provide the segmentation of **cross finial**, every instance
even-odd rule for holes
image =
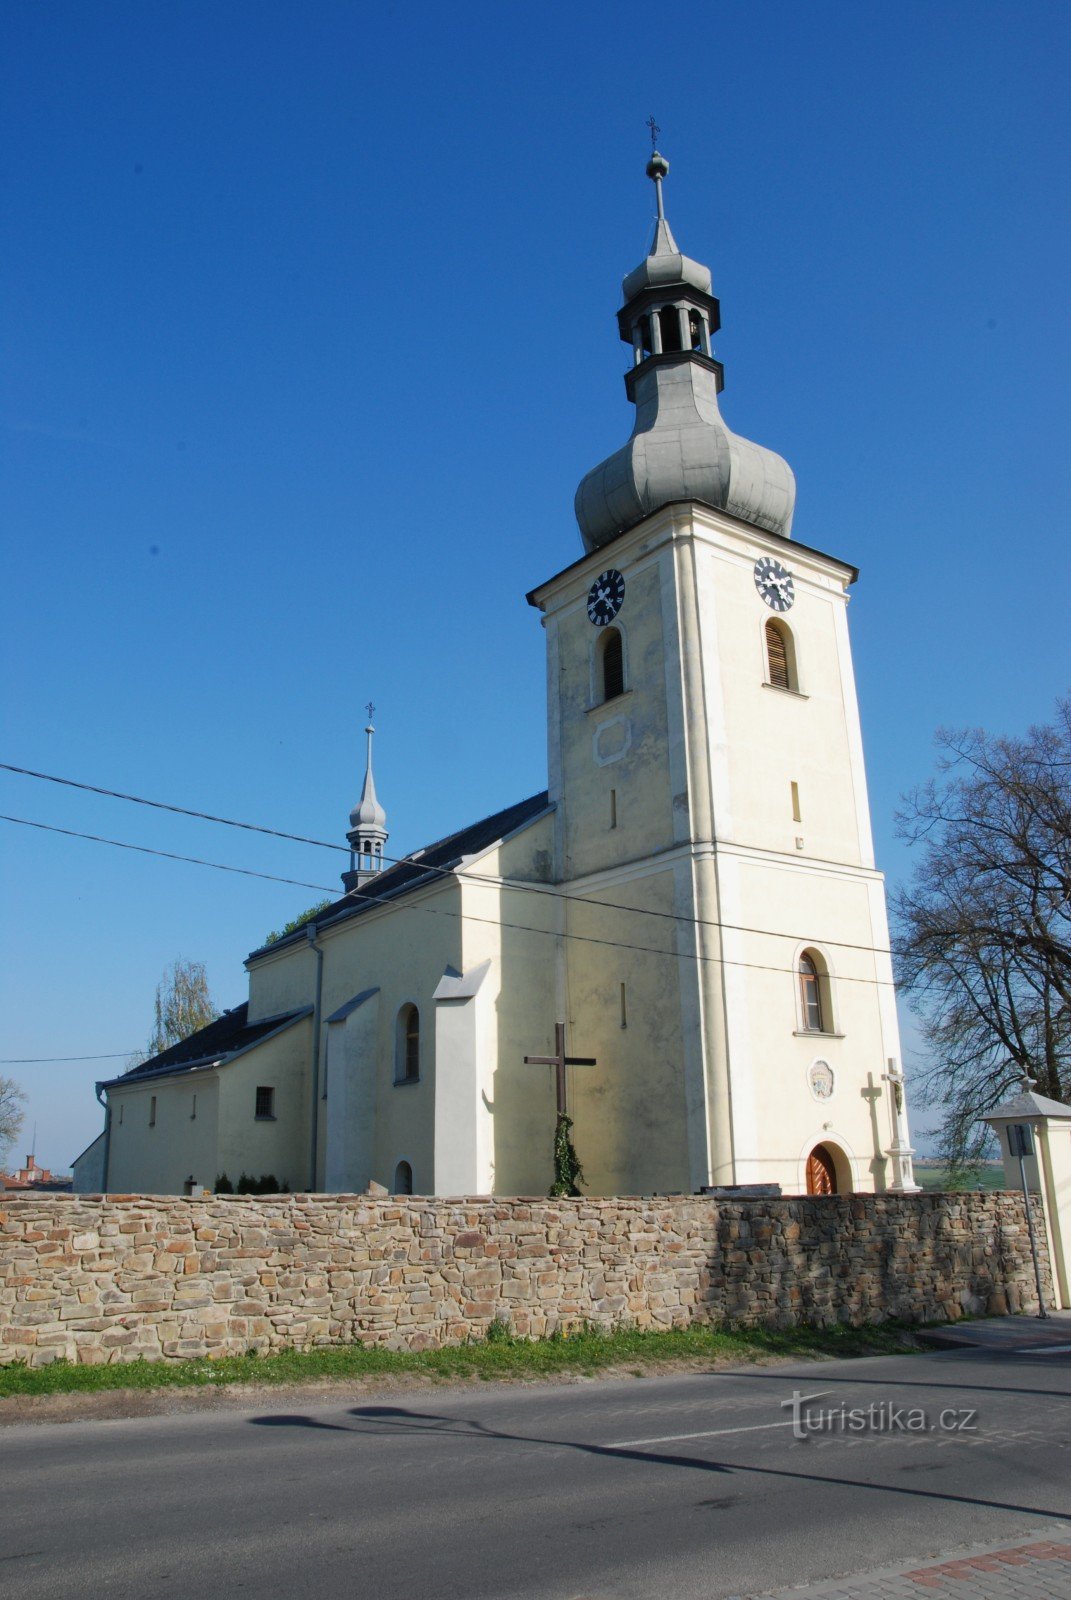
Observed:
[[[657,138],[662,130],[657,124],[652,114],[647,120],[647,125],[650,131],[651,138],[652,152],[655,152],[657,148]]]
[[[374,703],[370,701],[366,704],[366,711],[370,722],[373,720],[375,711]]]

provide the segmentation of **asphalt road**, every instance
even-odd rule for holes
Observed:
[[[276,1408],[5,1428],[0,1435],[0,1590],[24,1600],[42,1597],[179,1597],[248,1593],[260,1600],[334,1596],[448,1600],[634,1600],[748,1595],[1003,1538],[1042,1537],[1071,1512],[1071,1353],[955,1352],[654,1378],[523,1387],[426,1388],[369,1402],[342,1398],[293,1413]],[[796,1390],[824,1393],[806,1412],[835,1412],[830,1430],[797,1441],[786,1402]],[[840,1407],[871,1411],[858,1433]],[[925,1414],[926,1432],[905,1431],[914,1407]]]

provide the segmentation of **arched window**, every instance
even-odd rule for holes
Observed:
[[[413,1195],[413,1177],[411,1164],[407,1161],[402,1160],[397,1163],[394,1179],[393,1193],[399,1195]]]
[[[395,1066],[395,1083],[417,1082],[419,1078],[420,1054],[419,1015],[416,1005],[406,1004],[400,1010],[397,1021]]]
[[[608,701],[624,693],[624,666],[622,634],[615,628],[605,629],[601,648],[602,700]]]
[[[828,972],[820,956],[814,951],[804,951],[798,959],[798,976],[800,995],[801,1027],[806,1032],[832,1032]]]
[[[765,635],[767,662],[767,682],[775,687],[792,690],[798,689],[794,643],[791,632],[785,623],[771,620],[765,624]]]

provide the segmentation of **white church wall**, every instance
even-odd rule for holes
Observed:
[[[625,693],[603,703],[595,656],[603,643],[602,634],[588,619],[585,600],[590,576],[574,577],[555,623],[559,672],[556,699],[549,709],[551,717],[560,719],[563,802],[563,876],[574,878],[628,861],[673,843],[673,795],[671,790],[665,679],[665,658],[661,622],[661,553],[654,552],[629,571],[627,599],[616,622],[625,639]],[[607,568],[623,562],[626,556],[616,550],[603,553]]]
[[[524,1065],[525,1054],[545,1054],[552,1050],[554,1023],[561,1018],[557,973],[561,903],[556,894],[541,895],[532,888],[509,888],[479,880],[513,878],[535,885],[550,873],[555,820],[551,813],[469,863],[469,875],[462,880],[464,973],[490,962],[474,1011],[477,1076],[475,1098],[480,1180],[498,1194],[544,1194],[550,1183],[555,1099],[550,1069]]]
[[[384,905],[322,931],[319,941],[324,951],[322,1014],[325,1019],[356,994],[370,988],[377,988],[374,1039],[363,1039],[360,1098],[345,1114],[346,1121],[374,1116],[370,1169],[332,1175],[346,1190],[365,1186],[369,1177],[391,1188],[399,1160],[411,1163],[415,1193],[432,1193],[437,1188],[434,1170],[435,1048],[434,991],[447,965],[460,966],[462,938],[458,887],[450,877],[400,899],[396,905]],[[396,1081],[398,1014],[407,1003],[417,1007],[421,1040],[419,1078],[414,1082]],[[325,1182],[328,1143],[339,1108],[333,1105],[329,1070],[326,1101],[321,1101],[319,1169],[321,1184]],[[354,1127],[343,1136],[354,1152],[368,1149],[366,1133]]]
[[[687,1085],[683,1061],[680,992],[681,957],[677,949],[674,869],[647,865],[645,872],[601,874],[599,882],[572,886],[584,899],[569,908],[567,956],[571,1052],[596,1058],[596,1067],[573,1068],[569,1077],[575,1142],[587,1182],[586,1192],[596,1195],[692,1190],[687,1138]],[[610,902],[611,909],[599,910],[599,901]]]
[[[324,1188],[326,1192],[364,1192],[373,1174],[377,1083],[376,1060],[379,1019],[380,990],[372,988],[361,991],[330,1017],[324,1030],[322,1067],[325,1153],[324,1160]]]
[[[822,558],[776,546],[778,558],[789,561],[795,586],[795,604],[778,622],[792,630],[800,676],[798,693],[768,686],[763,642],[765,625],[774,615],[757,595],[753,574],[756,559],[776,549],[755,532],[695,514],[698,609],[715,614],[719,696],[706,695],[710,738],[728,782],[731,825],[716,816],[715,833],[736,843],[854,864],[870,864],[869,827],[860,839],[860,817],[866,806],[865,786],[858,796],[856,750],[851,734],[859,727],[853,681],[843,675],[842,627],[847,573]],[[802,820],[793,819],[792,782],[797,784]]]
[[[205,1181],[208,1188],[223,1171],[235,1183],[243,1170],[254,1178],[270,1173],[293,1190],[307,1189],[310,1169],[309,1138],[311,1085],[309,1074],[312,1035],[311,1020],[306,1018],[255,1046],[219,1070],[217,1169]],[[270,1118],[256,1117],[257,1087],[273,1089],[273,1110]]]
[[[250,1023],[298,1009],[313,1002],[316,971],[316,956],[306,940],[296,944],[286,945],[278,949],[270,947],[253,961],[247,961],[248,981],[248,1019]]]
[[[161,1078],[110,1090],[111,1120],[107,1167],[108,1191],[114,1193],[182,1194],[185,1182],[191,1175],[200,1187],[213,1187],[217,1173],[218,1115],[218,1072],[208,1071],[171,1079]]]
[[[731,1010],[729,1028],[735,1058],[745,1055],[747,1071],[733,1069],[738,1181],[780,1182],[786,1193],[798,1192],[803,1184],[796,1153],[801,1144],[838,1143],[854,1156],[853,1188],[883,1188],[891,1177],[883,1156],[893,1136],[884,1073],[889,1055],[899,1055],[891,986],[884,989],[878,979],[888,980],[888,960],[881,965],[872,950],[885,933],[872,922],[873,896],[881,890],[874,874],[851,873],[804,862],[786,864],[753,853],[727,850],[721,856],[725,916],[739,927],[725,934],[730,996],[746,991],[748,1000]],[[817,951],[829,970],[823,988],[825,1032],[806,1032],[801,1014],[797,960],[808,947]],[[816,1062],[825,1061],[833,1071],[833,1092],[827,1101],[815,1098],[808,1075]],[[785,936],[775,938],[743,930],[769,927],[774,904]],[[753,1138],[744,1137],[744,1083],[751,1105]]]

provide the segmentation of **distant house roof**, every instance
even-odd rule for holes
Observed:
[[[249,960],[305,940],[310,930],[356,916],[385,901],[393,900],[439,878],[457,868],[463,859],[480,853],[549,810],[549,792],[544,791],[481,820],[415,852],[396,864],[374,875],[361,886],[342,896],[300,928],[251,953]]]
[[[207,1068],[217,1063],[224,1064],[273,1033],[278,1032],[311,1013],[309,1006],[249,1023],[248,1018],[248,1002],[243,1002],[200,1030],[129,1071],[105,1083],[100,1087],[111,1088],[167,1075]]]

